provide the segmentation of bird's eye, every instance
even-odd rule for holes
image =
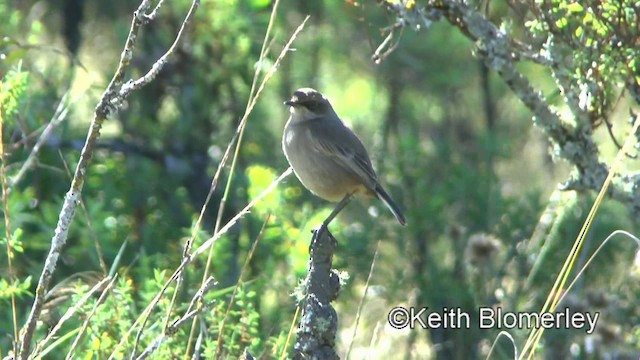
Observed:
[[[304,105],[307,109],[314,112],[319,109],[319,103],[315,101],[308,101],[310,102],[306,102]]]

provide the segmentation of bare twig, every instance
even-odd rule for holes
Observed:
[[[163,342],[176,332],[178,328],[202,312],[209,310],[211,304],[204,303],[204,295],[218,283],[214,280],[211,276],[196,293],[193,297],[191,302],[187,310],[183,316],[175,321],[173,323],[166,327],[165,331],[155,338],[151,343],[135,360],[140,360],[148,358],[151,354],[161,346]],[[136,342],[139,342],[140,338],[136,338]]]
[[[70,319],[73,315],[77,313],[80,308],[87,302],[94,293],[104,288],[105,284],[113,279],[106,277],[92,287],[87,293],[83,295],[81,299],[75,303],[69,308],[67,310],[54,327],[47,335],[44,340],[38,343],[33,352],[34,357],[38,355],[41,351],[43,346],[53,339],[66,321]]]
[[[140,360],[148,358],[155,350],[159,348],[159,347],[166,338],[167,336],[163,333],[155,339],[154,340],[136,359],[136,360]]]
[[[188,308],[182,318],[178,319],[171,324],[167,329],[167,334],[169,335],[174,334],[177,330],[177,328],[190,319],[198,313],[202,311],[207,309],[208,305],[204,303],[204,297],[217,283],[213,277],[210,277],[196,293],[193,297]],[[201,305],[197,305],[200,303]]]
[[[164,0],[160,0],[156,6],[151,13],[148,14],[147,17],[148,18],[152,20],[156,18],[157,14],[157,13],[162,6],[164,2]]]
[[[633,240],[636,244],[639,251],[640,249],[640,239],[632,234],[626,231],[622,230],[616,230],[610,234],[596,249],[583,266],[582,266],[569,285],[567,285],[562,294],[558,300],[559,305],[564,299],[584,272],[595,258],[598,254],[610,240],[614,239],[618,235],[623,235],[627,238]]]
[[[216,348],[216,354],[220,355],[222,350],[222,346],[223,332],[225,327],[226,321],[228,317],[232,307],[239,288],[243,283],[243,279],[246,272],[248,268],[248,265],[253,256],[253,255],[258,244],[262,238],[264,234],[265,229],[271,218],[271,214],[268,214],[259,233],[251,247],[243,265],[242,269],[233,291],[223,318],[219,328],[218,334],[218,338]]]
[[[208,193],[192,231],[190,237],[186,240],[183,251],[182,260],[183,261],[187,258],[191,251],[192,246],[198,233],[199,233],[204,216],[213,195],[218,186],[219,178],[230,155],[233,145],[237,139],[238,134],[237,132],[229,143],[214,175]],[[170,304],[165,319],[165,330],[169,325],[170,317],[183,281],[183,277],[181,273],[177,280]]]
[[[267,83],[275,73],[278,67],[286,55],[290,50],[293,43],[299,34],[304,28],[310,16],[306,16],[302,23],[298,26],[285,45],[272,66],[261,82],[257,90],[253,93],[254,87],[257,82],[259,67],[257,67],[248,103],[243,116],[236,130],[238,138],[235,149],[225,189],[219,207],[215,226],[214,227],[214,233],[219,229],[226,206],[227,199],[230,192],[236,161],[238,157],[246,124],[250,115]],[[267,43],[271,27],[274,21],[277,8],[279,1],[276,1],[271,16],[263,44],[259,61],[261,64],[266,55]],[[191,345],[195,331],[193,327],[195,324],[195,318],[194,320],[183,359],[188,359]],[[203,275],[203,279],[208,276],[209,270],[213,255],[213,248],[210,248]]]
[[[552,312],[556,309],[572,268],[579,253],[599,207],[615,174],[621,167],[623,158],[636,142],[636,134],[640,126],[640,117],[636,115],[632,130],[626,138],[623,148],[619,150],[613,162],[605,180],[571,249],[569,254],[560,270],[543,306],[540,313],[548,312]],[[544,328],[535,328],[530,331],[529,336],[522,350],[521,358],[531,359],[535,353],[536,347],[545,330]]]
[[[241,143],[243,132],[242,122],[247,116],[248,105],[253,97],[258,78],[260,72],[261,66],[256,66],[256,68],[250,91],[249,98],[245,111],[245,115],[239,124],[233,139],[229,144],[224,156],[219,165],[215,175],[219,175],[221,171],[225,166],[228,160],[229,152],[232,147],[236,142]],[[220,203],[218,209],[216,220],[214,227],[214,233],[218,231],[220,227],[222,219],[222,215],[226,206],[226,198],[228,193],[229,185],[234,177],[232,169],[227,180],[227,184]],[[258,61],[261,65],[266,55],[266,45],[276,13],[278,8],[279,0],[276,0],[273,6],[269,23],[266,31]],[[193,318],[183,358],[188,359],[190,353],[196,326],[197,318]],[[213,246],[209,251],[202,279],[202,283],[209,275],[209,270],[213,255]],[[185,257],[190,251],[191,240],[185,246]],[[205,208],[208,203],[209,196],[201,211],[201,216],[204,212]],[[200,222],[197,222],[194,231],[199,231]],[[213,194],[214,188],[212,183],[209,194]],[[176,294],[180,283],[179,281],[176,287]],[[234,155],[234,160],[237,153],[237,146]],[[217,184],[217,180],[214,182]]]
[[[401,39],[396,40],[394,44],[388,45],[393,39],[398,28],[400,29],[400,35],[397,37],[401,38],[404,31],[404,27],[400,26],[400,24],[396,24],[390,29],[389,33],[382,43],[377,47],[372,56],[372,60],[373,60],[375,64],[381,64],[397,47]]]
[[[42,146],[48,139],[54,128],[62,122],[67,116],[70,104],[67,104],[68,92],[62,97],[53,116],[42,132],[27,158],[16,175],[11,178],[10,182],[11,182],[9,191],[18,184],[26,173],[33,165],[37,157],[37,155]]]
[[[350,352],[351,352],[356,336],[361,314],[363,307],[367,294],[372,276],[376,261],[378,256],[379,250],[380,240],[377,243],[375,252],[371,264],[368,276],[366,281],[365,286],[364,292],[360,300],[357,310],[356,316],[353,333],[344,359],[349,359]]]
[[[267,45],[279,6],[279,0],[276,0],[274,3],[263,41],[260,53],[251,86],[245,112],[236,130],[236,134],[234,138],[237,140],[229,174],[221,200],[218,206],[218,210],[214,227],[214,233],[219,230],[222,222],[222,216],[226,208],[227,199],[233,178],[236,161],[242,141],[246,122],[250,113],[249,106],[256,97],[255,90],[262,67],[261,65],[267,53]],[[184,355],[185,360],[189,357],[193,340],[195,333],[195,329],[196,319],[194,318],[191,328]],[[213,256],[213,248],[210,248],[202,279],[203,282],[208,276]],[[226,158],[225,161],[220,164],[219,168],[223,167],[226,162]]]
[[[179,265],[155,297],[151,300],[149,304],[134,323],[119,343],[113,350],[109,359],[113,359],[117,352],[129,338],[134,329],[141,323],[143,318],[148,317],[151,311],[157,304],[170,286],[178,277],[185,267],[192,263],[192,261],[206,251],[217,242],[219,238],[225,234],[260,201],[267,195],[277,187],[279,183],[292,173],[292,168],[289,167],[261,193],[224,225],[220,230],[202,244]]]
[[[31,342],[44,302],[44,298],[56,268],[57,261],[68,236],[68,232],[81,196],[85,178],[95,145],[99,137],[103,122],[119,109],[130,93],[151,82],[164,66],[168,57],[172,55],[177,43],[181,40],[184,29],[191,20],[200,0],[194,0],[191,7],[171,48],[153,65],[151,70],[141,78],[137,80],[131,80],[122,85],[125,74],[129,66],[138,37],[139,30],[148,20],[146,13],[150,5],[150,0],[142,0],[133,17],[129,33],[116,71],[110,83],[101,98],[95,110],[94,115],[70,188],[65,197],[54,234],[51,241],[51,247],[47,256],[37,287],[33,304],[20,343],[20,358],[26,360],[30,353]]]
[[[124,84],[122,86],[119,92],[119,98],[122,100],[126,99],[132,91],[139,89],[154,80],[166,64],[168,60],[174,53],[184,34],[186,28],[190,23],[200,4],[200,0],[194,0],[183,22],[171,47],[154,63],[149,71],[143,76],[135,80],[131,79]],[[163,3],[161,0],[158,5],[151,14],[155,17],[155,13]],[[143,15],[145,18],[149,19],[149,15]]]
[[[97,310],[98,307],[102,304],[113,287],[117,279],[117,273],[111,279],[104,289],[98,300],[87,317],[84,321],[77,335],[72,344],[70,349],[67,354],[66,360],[69,360],[73,358],[73,353],[75,349],[79,343],[79,341],[86,330],[90,321]],[[109,279],[108,276],[105,280]]]

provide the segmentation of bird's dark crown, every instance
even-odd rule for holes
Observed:
[[[300,88],[294,92],[290,100],[285,101],[285,105],[296,107],[298,106],[302,106],[313,112],[319,112],[325,110],[329,106],[330,106],[328,101],[321,93],[314,89],[310,88]]]

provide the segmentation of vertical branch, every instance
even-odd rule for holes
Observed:
[[[304,283],[304,297],[301,307],[303,311],[294,348],[293,359],[339,359],[335,349],[335,340],[338,324],[338,317],[336,311],[329,303],[337,298],[340,285],[340,280],[337,271],[331,269],[333,255],[337,246],[337,241],[324,226],[314,230],[309,251],[310,257],[307,277]]]
[[[31,343],[50,283],[56,268],[57,262],[68,236],[68,232],[81,197],[82,190],[90,161],[104,121],[120,108],[130,94],[151,82],[163,68],[167,61],[168,57],[174,53],[186,27],[192,18],[199,5],[199,0],[194,0],[190,9],[172,45],[162,57],[154,63],[151,69],[141,78],[123,83],[127,69],[131,61],[141,27],[154,19],[156,14],[155,10],[150,14],[145,14],[150,6],[150,0],[142,0],[133,16],[129,33],[115,74],[96,107],[92,121],[71,184],[70,188],[65,197],[51,244],[35,293],[35,298],[20,341],[20,349],[19,358],[26,360],[29,356]],[[158,9],[162,1],[155,8]]]
[[[485,155],[485,167],[487,183],[487,205],[486,227],[489,228],[493,227],[496,208],[496,191],[494,187],[496,178],[494,170],[495,133],[494,135],[496,111],[491,91],[490,76],[490,70],[484,62],[480,61],[479,63],[480,81],[480,88],[482,95],[482,102],[486,119],[486,132],[483,143]]]

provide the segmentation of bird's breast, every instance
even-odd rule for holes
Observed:
[[[287,159],[298,178],[306,188],[316,195],[326,200],[333,201],[339,201],[349,193],[358,192],[366,192],[367,190],[358,179],[354,177],[352,173],[340,165],[330,156],[314,147],[309,129],[288,123],[283,134],[283,150]]]

